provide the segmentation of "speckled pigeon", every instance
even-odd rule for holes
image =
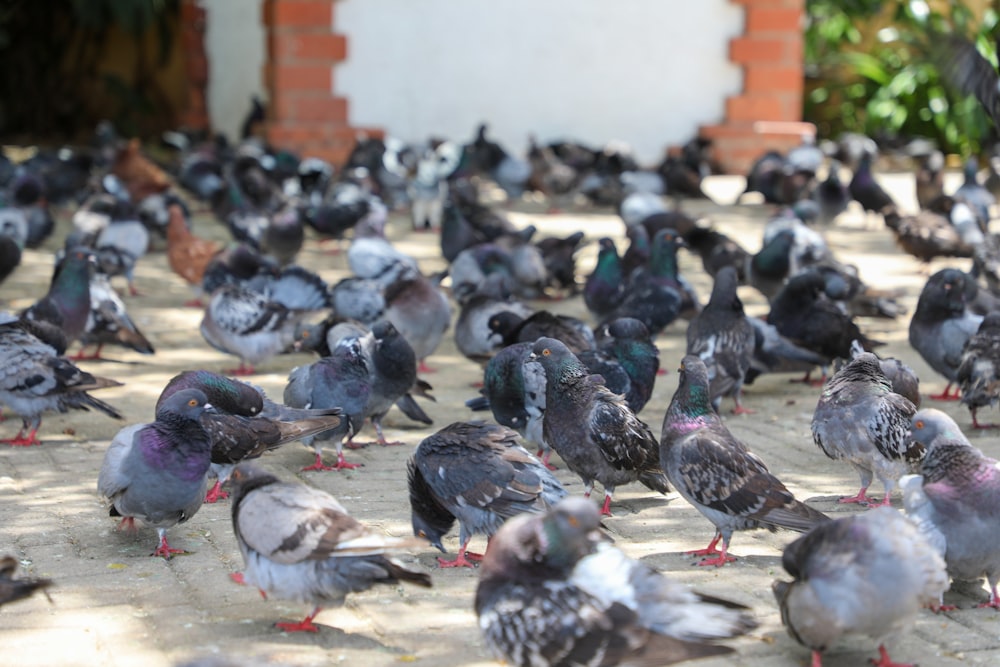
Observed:
[[[997,587],[1000,576],[1000,463],[986,456],[969,442],[951,417],[937,409],[922,409],[912,417],[912,432],[915,440],[927,447],[920,474],[907,476],[900,480],[904,506],[909,516],[944,558],[950,577],[959,580],[974,580],[985,576],[990,588],[989,601],[980,605],[1000,609]]]
[[[732,397],[735,403],[734,414],[742,414],[752,412],[742,406],[741,393],[745,376],[751,365],[755,344],[755,332],[744,312],[743,305],[737,293],[738,279],[736,269],[728,265],[716,273],[712,292],[708,303],[690,322],[686,333],[687,353],[698,356],[706,365],[709,374],[711,401],[717,412],[724,396]]]
[[[934,371],[944,376],[948,382],[943,392],[929,397],[936,400],[957,400],[959,396],[957,388],[955,394],[950,393],[951,386],[955,383],[965,343],[977,332],[983,318],[970,312],[966,305],[975,297],[977,287],[970,277],[960,270],[948,268],[933,274],[923,288],[909,325],[908,334],[910,344]]]
[[[186,553],[168,546],[166,534],[168,528],[188,520],[201,508],[205,497],[211,456],[211,440],[201,421],[204,412],[212,410],[204,393],[196,389],[185,389],[175,393],[158,407],[154,423],[129,425],[116,434],[105,454],[98,480],[98,490],[111,504],[110,515],[123,517],[120,527],[135,530],[135,518],[157,529],[160,540],[152,555],[170,559],[174,553]]]
[[[801,644],[813,651],[813,667],[821,667],[822,653],[845,635],[864,634],[879,642],[880,659],[870,661],[878,667],[902,667],[890,660],[885,643],[911,625],[922,607],[937,605],[948,585],[943,561],[924,537],[901,513],[889,507],[880,507],[870,512],[851,515],[821,524],[785,548],[782,563],[794,581],[776,580],[772,587],[789,634]]]
[[[323,607],[340,606],[348,593],[365,591],[376,584],[394,585],[403,581],[426,587],[432,586],[428,574],[409,569],[388,554],[425,543],[414,538],[396,538],[378,534],[349,516],[343,506],[330,494],[300,483],[280,481],[277,477],[251,464],[243,463],[235,469],[232,476],[234,487],[232,510],[233,529],[245,564],[245,572],[232,576],[235,581],[258,587],[266,596],[314,605],[310,614],[300,623],[277,623],[276,627],[288,632],[319,632],[313,621]]]
[[[521,515],[510,520],[497,532],[483,561],[475,601],[480,629],[487,644],[497,658],[517,667],[550,667],[576,665],[633,665],[649,667],[733,652],[730,648],[710,642],[741,635],[757,626],[745,607],[732,602],[695,593],[607,543],[599,533],[600,518],[595,506],[579,498],[567,498],[542,515]]]
[[[892,391],[903,396],[909,400],[919,409],[921,402],[919,389],[919,378],[911,367],[898,358],[884,356],[873,353],[878,360],[880,368],[890,382]],[[865,352],[859,341],[853,341],[851,347],[851,359],[855,358]]]
[[[716,534],[706,549],[692,552],[691,555],[714,556],[700,561],[698,565],[723,565],[736,559],[727,553],[732,533],[736,530],[785,528],[802,532],[828,519],[825,515],[797,500],[777,478],[769,472],[763,461],[730,432],[711,406],[707,368],[697,356],[685,355],[679,370],[679,384],[664,417],[660,447],[661,464],[670,481],[681,495],[716,526]],[[722,550],[715,549],[721,539]]]
[[[829,458],[845,460],[857,471],[861,479],[861,488],[855,496],[840,498],[839,502],[873,504],[877,501],[865,495],[874,475],[883,484],[885,493],[881,505],[889,505],[891,492],[901,476],[915,469],[924,453],[924,447],[909,438],[909,423],[917,408],[908,399],[892,391],[891,383],[882,371],[877,357],[870,353],[861,353],[838,371],[824,387],[812,419],[811,428],[814,442]]]
[[[975,334],[969,338],[963,349],[959,366],[955,374],[961,396],[961,402],[969,408],[974,428],[988,428],[995,425],[979,423],[976,412],[981,408],[995,405],[1000,398],[1000,312],[995,311],[986,315]]]
[[[58,355],[56,349],[34,335],[33,330],[47,335],[42,322],[22,321],[15,320],[0,324],[0,402],[22,418],[22,427],[15,438],[1,441],[16,446],[40,445],[37,434],[44,413],[50,411],[66,412],[72,409],[83,410],[96,409],[115,419],[124,419],[116,408],[90,395],[88,391],[122,385],[117,381],[92,375],[80,369],[67,359]]]
[[[627,406],[622,397],[609,391],[600,376],[591,375],[586,367],[563,343],[551,338],[541,338],[534,343],[532,358],[543,366],[546,378],[545,414],[543,424],[543,438],[585,483],[588,497],[595,480],[604,486],[605,496],[601,514],[610,515],[610,505],[614,489],[619,485],[638,481],[653,490],[666,494],[669,490],[666,476],[659,466],[656,441],[649,429]]]
[[[421,441],[408,463],[409,493],[414,534],[429,539],[432,545],[446,553],[441,541],[457,519],[460,525],[460,550],[455,560],[437,559],[441,567],[471,567],[483,556],[466,551],[474,534],[485,534],[489,539],[507,519],[522,513],[541,513],[567,494],[562,485],[537,458],[521,446],[516,433],[502,426],[480,422],[455,422]]]

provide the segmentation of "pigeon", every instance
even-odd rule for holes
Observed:
[[[197,389],[185,389],[175,393],[158,406],[153,423],[130,425],[119,431],[106,451],[98,479],[98,491],[111,503],[110,515],[123,517],[119,527],[134,531],[136,518],[157,529],[160,543],[151,555],[170,559],[173,554],[186,552],[169,547],[166,535],[167,529],[192,517],[201,507],[205,499],[211,454],[211,438],[203,426],[202,415],[213,410],[204,393]]]
[[[872,172],[872,156],[866,151],[861,157],[848,187],[850,194],[854,200],[861,204],[865,212],[881,213],[888,207],[896,208],[895,202],[876,180]]]
[[[827,178],[817,184],[814,195],[820,209],[820,220],[826,225],[832,224],[837,217],[846,210],[851,199],[848,188],[840,179],[841,164],[835,160],[830,162]]]
[[[718,411],[723,396],[731,396],[735,403],[734,414],[743,414],[753,412],[742,406],[741,394],[744,378],[751,365],[756,340],[753,326],[745,315],[742,302],[737,293],[737,273],[735,268],[728,266],[720,269],[715,278],[712,292],[708,303],[690,322],[686,332],[687,348],[686,353],[698,356],[707,365],[710,382],[710,396],[714,408]]]
[[[202,423],[210,437],[212,445],[211,468],[216,477],[216,482],[206,495],[205,503],[214,503],[229,496],[221,488],[227,481],[235,465],[245,460],[254,459],[287,443],[335,429],[346,431],[349,427],[339,408],[308,410],[292,408],[274,402],[255,386],[205,370],[181,372],[168,382],[157,401],[157,407],[175,393],[187,388],[196,388],[204,392],[215,411],[203,416]]]
[[[553,338],[540,338],[533,345],[531,358],[543,367],[546,380],[546,391],[543,435],[545,442],[557,452],[571,470],[582,478],[588,498],[595,480],[603,485],[605,492],[602,514],[610,516],[610,506],[613,493],[617,486],[637,480],[652,490],[665,494],[669,492],[666,476],[659,466],[656,454],[656,441],[648,427],[625,405],[624,398],[609,391],[599,376],[594,376],[564,344]]]
[[[90,309],[89,279],[93,266],[93,257],[88,248],[76,247],[68,251],[62,262],[56,267],[47,294],[23,312],[26,319],[44,320],[62,328],[69,344],[78,340],[85,330]]]
[[[1000,397],[1000,311],[995,311],[986,315],[980,324],[976,333],[968,339],[963,349],[960,362],[955,379],[959,387],[962,403],[969,408],[974,428],[990,428],[993,424],[983,424],[977,420],[977,412],[980,408],[995,405]]]
[[[87,355],[81,350],[73,359],[101,359],[101,350],[105,344],[115,344],[145,355],[154,354],[155,349],[128,314],[125,304],[112,287],[108,276],[100,272],[95,272],[91,275],[89,288],[91,304],[86,326],[80,338],[80,342],[83,347],[95,345],[95,351]]]
[[[882,371],[878,358],[874,354],[862,352],[834,374],[824,387],[811,421],[813,440],[829,458],[845,460],[857,471],[861,479],[861,488],[855,496],[840,498],[839,503],[877,504],[866,493],[874,475],[883,484],[885,492],[881,505],[889,505],[891,492],[899,478],[918,465],[924,453],[924,447],[911,441],[908,435],[910,419],[916,411],[914,404],[904,397],[892,391],[891,383]]]
[[[1000,609],[997,585],[1000,580],[1000,545],[998,541],[1000,518],[997,511],[1000,494],[1000,464],[994,459],[987,457],[969,442],[951,417],[937,409],[922,409],[912,417],[912,437],[928,449],[919,474],[906,476],[900,480],[906,512],[945,560],[949,576],[957,580],[974,580],[985,576],[990,588],[989,601],[980,606]]]
[[[244,284],[261,274],[276,276],[279,268],[271,259],[266,257],[251,245],[245,243],[229,244],[229,246],[213,255],[204,270],[201,285],[202,293],[210,295],[220,287],[227,284]]]
[[[733,649],[711,642],[748,633],[757,625],[743,605],[693,592],[607,543],[599,535],[600,519],[595,506],[579,498],[566,498],[543,514],[524,514],[511,519],[495,535],[481,565],[474,606],[485,642],[498,659],[517,667],[551,667],[571,665],[667,665],[691,659],[731,653]]]
[[[292,309],[248,287],[237,285],[224,285],[214,293],[205,309],[200,326],[202,337],[214,348],[224,353],[237,355],[240,359],[240,366],[229,372],[234,375],[247,375],[255,373],[254,367],[289,348],[294,340],[296,328],[309,311]]]
[[[769,238],[765,240],[760,250],[749,258],[746,271],[749,283],[759,291],[770,303],[775,297],[781,290],[792,270],[790,259],[795,239],[794,231],[790,229],[782,229]]]
[[[585,236],[583,232],[576,232],[565,237],[548,237],[540,240],[535,243],[541,254],[548,276],[548,285],[567,291],[569,295],[577,295],[578,287],[576,273],[576,254],[585,242]]]
[[[724,266],[732,266],[736,269],[740,285],[748,282],[748,267],[751,256],[747,251],[734,240],[719,231],[701,226],[696,226],[683,237],[689,248],[700,256],[705,271],[714,278],[715,274]]]
[[[257,587],[267,596],[315,605],[312,611],[301,623],[277,623],[276,627],[287,632],[318,632],[319,628],[312,622],[324,606],[340,606],[348,593],[364,591],[379,583],[393,585],[402,581],[425,587],[432,586],[428,574],[409,569],[389,554],[424,543],[413,538],[396,538],[378,534],[349,516],[345,508],[330,494],[300,483],[280,481],[277,477],[251,464],[244,463],[236,467],[233,473],[232,525],[246,569],[242,574],[233,576],[235,581]]]
[[[646,266],[651,258],[652,248],[649,235],[644,226],[640,224],[626,226],[626,236],[630,239],[630,244],[621,259],[622,272],[626,279],[638,268]]]
[[[919,158],[919,166],[915,178],[915,192],[918,205],[920,209],[927,209],[935,199],[944,195],[944,178],[945,158],[943,153],[939,150],[934,150]]]
[[[716,526],[716,533],[708,547],[690,554],[700,556],[713,556],[699,561],[700,566],[722,566],[737,559],[727,553],[733,531],[762,528],[773,531],[784,528],[803,532],[828,519],[824,514],[795,499],[791,492],[768,470],[763,461],[730,432],[711,405],[708,372],[701,358],[687,354],[681,362],[678,385],[663,420],[660,445],[660,460],[670,482],[681,495]],[[715,548],[721,539],[721,551]]]
[[[527,319],[532,313],[532,309],[522,302],[511,299],[509,291],[504,288],[502,276],[494,273],[481,283],[473,293],[460,300],[460,310],[454,329],[456,347],[466,358],[484,365],[502,346],[502,337],[489,327],[490,320],[498,313],[509,311]]]
[[[584,350],[593,349],[595,343],[593,333],[580,319],[566,315],[558,315],[546,310],[540,310],[524,318],[513,311],[501,311],[490,318],[488,325],[493,332],[501,336],[503,347],[520,342],[532,342],[542,337],[554,338],[561,341],[574,353],[578,354]]]
[[[452,309],[450,302],[438,285],[430,279],[415,271],[407,271],[398,279],[387,287],[384,293],[385,307],[383,317],[395,327],[411,346],[418,361],[418,372],[426,373],[432,371],[424,362],[439,346],[450,324]]]
[[[562,485],[542,463],[519,444],[518,434],[508,428],[483,422],[455,422],[421,441],[407,464],[410,501],[414,534],[427,539],[442,552],[447,552],[440,541],[458,519],[460,527],[460,546],[458,556],[453,560],[438,559],[440,567],[472,567],[482,556],[468,551],[468,546],[474,534],[484,534],[490,539],[505,521],[521,513],[542,513],[566,495]]]
[[[827,359],[815,352],[799,345],[780,334],[775,326],[758,317],[748,317],[755,334],[754,350],[750,367],[745,376],[744,383],[750,385],[758,376],[769,373],[809,373],[814,367],[826,365]]]
[[[53,583],[50,579],[40,578],[13,578],[18,566],[18,560],[11,555],[0,557],[0,606],[29,597],[40,590],[44,593],[46,588],[50,587]]]
[[[966,343],[978,330],[983,318],[970,312],[967,306],[978,289],[972,279],[960,270],[948,268],[933,274],[928,280],[922,290],[908,328],[909,343],[932,369],[945,377],[948,383],[941,394],[929,396],[934,400],[959,400],[959,389],[952,395],[949,391],[957,379],[957,373]]]
[[[515,430],[526,440],[534,444],[541,450],[549,450],[544,444],[542,419],[545,405],[545,375],[539,365],[529,362],[534,342],[512,344],[502,349],[486,364],[480,397],[466,401],[466,406],[473,410],[490,410],[498,424]]]
[[[895,509],[881,506],[870,512],[851,515],[821,524],[786,547],[781,561],[793,581],[775,580],[772,589],[781,612],[782,621],[792,638],[813,651],[812,666],[821,667],[822,654],[844,635],[864,634],[879,642],[880,659],[871,663],[884,667],[901,664],[890,661],[885,643],[912,624],[921,607],[939,604],[948,583],[943,560],[912,523]]]
[[[979,224],[985,227],[991,220],[991,208],[996,205],[996,199],[978,180],[979,161],[977,156],[969,156],[963,167],[964,182],[952,195],[955,199],[966,203],[972,210]]]
[[[37,435],[44,412],[95,409],[115,419],[124,419],[116,408],[92,396],[87,392],[108,387],[121,386],[121,382],[92,375],[78,368],[69,360],[59,355],[55,347],[31,333],[41,329],[40,323],[15,321],[0,324],[0,402],[22,418],[22,427],[13,439],[0,440],[14,446],[28,446],[42,444]]]
[[[587,278],[583,290],[583,296],[586,307],[595,318],[602,318],[612,312],[620,302],[625,293],[625,276],[622,261],[618,254],[617,249],[612,239],[605,237],[599,240],[599,246],[597,262],[593,271]]]
[[[798,345],[815,352],[827,360],[823,368],[836,358],[849,359],[851,343],[858,339],[867,352],[882,343],[865,337],[851,317],[847,314],[825,294],[826,281],[819,273],[808,271],[792,277],[774,299],[766,322],[775,326],[778,332]]]
[[[660,369],[659,352],[643,322],[632,318],[619,318],[599,327],[595,335],[597,348],[583,351],[578,356],[592,374],[604,377],[606,386],[614,393],[623,395],[626,405],[637,415],[651,398],[656,377]]]
[[[369,214],[354,227],[355,234],[347,253],[349,267],[355,276],[374,280],[386,288],[398,277],[404,268],[419,271],[416,260],[398,250],[386,239],[384,230],[385,222],[384,205],[382,205],[382,215],[377,218]]]
[[[936,257],[973,257],[974,247],[964,240],[959,230],[952,221],[952,217],[957,213],[956,209],[963,208],[968,212],[968,208],[964,204],[958,205],[952,197],[943,196],[934,201],[932,209],[922,210],[913,215],[901,215],[895,210],[886,210],[884,217],[886,226],[893,232],[897,245],[905,252],[916,258],[926,267]]]
[[[172,204],[168,207],[169,219],[166,231],[168,264],[172,271],[194,288],[200,294],[202,282],[209,264],[218,253],[223,250],[223,245],[215,241],[196,236],[189,228],[183,209],[179,204]],[[202,307],[200,296],[188,302],[187,305]]]

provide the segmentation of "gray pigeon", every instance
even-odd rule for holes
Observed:
[[[600,517],[594,505],[580,498],[567,498],[542,515],[521,515],[508,521],[496,534],[483,561],[474,605],[487,646],[503,662],[519,667],[551,667],[577,665],[632,665],[648,667],[731,653],[732,649],[710,642],[744,634],[757,626],[745,606],[695,593],[607,543],[599,531]]]
[[[812,419],[811,428],[814,441],[829,458],[846,460],[860,475],[861,487],[857,495],[840,498],[839,502],[873,504],[877,501],[865,495],[874,475],[883,484],[885,492],[881,505],[889,505],[891,492],[899,478],[916,467],[925,452],[922,445],[912,442],[908,434],[910,420],[917,408],[906,398],[894,392],[874,353],[861,353],[836,372],[824,387]]]
[[[233,576],[235,581],[257,587],[267,596],[315,605],[312,611],[301,623],[277,623],[276,627],[288,632],[319,632],[312,622],[324,606],[340,606],[348,593],[365,591],[376,584],[394,584],[404,581],[427,587],[431,586],[430,577],[426,574],[409,569],[388,554],[425,543],[414,538],[396,538],[378,534],[349,516],[345,508],[329,493],[295,482],[282,482],[275,476],[250,464],[240,464],[232,474],[234,488],[232,510],[233,529],[245,564],[245,572]]]
[[[93,266],[93,257],[88,248],[76,247],[69,250],[64,258],[57,266],[52,278],[47,294],[26,310],[23,315],[26,319],[46,321],[62,328],[69,344],[77,341],[85,329],[90,308],[89,276]]]
[[[910,344],[933,369],[947,379],[948,383],[941,395],[931,395],[932,400],[957,400],[959,396],[957,388],[955,394],[950,394],[950,388],[955,383],[963,349],[967,341],[976,333],[983,318],[969,311],[968,304],[975,296],[978,289],[971,277],[959,270],[948,268],[935,273],[930,277],[922,290],[909,325],[908,335]]]
[[[1000,312],[995,311],[986,315],[975,334],[967,342],[962,352],[961,359],[955,378],[960,390],[961,402],[969,408],[974,428],[990,428],[994,424],[981,424],[976,417],[979,408],[995,405],[1000,397]]]
[[[889,507],[880,507],[870,512],[855,514],[819,525],[789,545],[783,553],[783,566],[795,581],[775,581],[772,588],[789,634],[800,643],[813,651],[813,667],[821,667],[822,653],[845,635],[864,634],[879,642],[880,660],[872,663],[883,666],[898,665],[890,660],[884,643],[913,623],[921,607],[937,605],[948,585],[943,561],[916,527],[897,511]]]
[[[237,285],[224,285],[214,292],[206,308],[200,326],[201,335],[214,349],[240,357],[240,366],[228,372],[233,375],[249,375],[255,372],[254,366],[267,360],[290,347],[294,341],[296,328],[308,312],[304,310],[294,310],[251,289]]]
[[[908,514],[945,560],[949,576],[957,580],[974,580],[985,576],[990,588],[990,600],[982,605],[1000,609],[997,587],[1000,574],[1000,464],[994,459],[987,457],[967,440],[955,422],[946,414],[936,409],[921,409],[912,418],[913,438],[928,448],[919,475],[906,476],[900,480],[904,506]]]
[[[116,344],[143,354],[152,354],[156,351],[128,314],[125,304],[112,287],[108,276],[100,272],[95,272],[91,275],[89,288],[91,304],[85,329],[80,338],[81,346],[97,345],[93,353],[85,355],[82,350],[73,358],[92,360],[101,359],[101,350],[105,344]]]
[[[911,367],[899,359],[892,357],[888,357],[873,353],[877,358],[882,371],[890,382],[892,391],[908,399],[919,409],[921,402],[921,398],[919,390],[919,378]],[[855,358],[865,351],[860,342],[856,340],[851,343],[851,359]]]
[[[386,305],[384,318],[393,324],[403,337],[411,346],[418,361],[418,372],[431,372],[424,361],[437,349],[450,325],[452,310],[450,302],[438,285],[417,271],[411,270],[405,272],[386,288],[384,296]]]
[[[501,274],[492,274],[476,287],[475,291],[460,302],[460,312],[454,328],[455,343],[459,351],[469,359],[484,365],[502,346],[502,335],[493,331],[489,325],[490,320],[499,313],[509,311],[526,318],[532,314],[531,308],[521,302],[510,299],[509,291],[505,289]]]
[[[755,339],[754,351],[750,368],[745,375],[745,384],[751,384],[760,375],[771,373],[807,373],[817,366],[824,366],[829,360],[818,353],[799,345],[780,334],[775,326],[758,317],[747,317],[754,331]]]
[[[595,480],[603,485],[606,492],[601,514],[610,515],[610,505],[614,489],[619,485],[639,481],[650,489],[664,494],[670,491],[666,476],[659,466],[656,441],[649,428],[626,405],[623,397],[608,390],[600,376],[591,375],[585,365],[559,340],[544,337],[537,340],[532,349],[532,358],[543,366],[546,379],[545,413],[543,423],[543,439],[557,452],[571,470],[581,477],[586,486],[586,496],[590,494]]]
[[[51,411],[66,412],[72,409],[83,410],[96,409],[115,419],[124,419],[116,408],[89,395],[88,391],[122,385],[117,381],[92,375],[80,369],[67,359],[58,355],[54,347],[35,336],[30,330],[37,330],[43,323],[12,321],[0,325],[0,402],[22,418],[22,427],[15,438],[2,441],[15,446],[27,446],[41,444],[37,437],[43,413]]]
[[[725,266],[715,276],[713,288],[708,304],[691,319],[686,333],[687,353],[698,356],[707,366],[710,382],[710,395],[713,406],[718,412],[723,396],[732,397],[735,403],[733,414],[741,414],[753,412],[742,406],[741,393],[745,376],[751,365],[755,346],[755,333],[743,310],[743,305],[737,293],[738,277],[735,267]]]
[[[154,423],[129,425],[116,434],[105,454],[98,480],[98,490],[111,504],[110,515],[123,517],[120,527],[134,532],[136,518],[157,529],[160,538],[159,545],[151,555],[170,559],[175,553],[186,553],[168,546],[166,529],[188,520],[201,508],[205,497],[211,454],[211,440],[203,425],[202,417],[205,412],[213,410],[204,393],[197,389],[185,389],[173,394],[158,406]]]
[[[41,578],[13,578],[19,563],[13,556],[7,556],[0,557],[0,606],[29,597],[37,591],[45,589],[52,585],[52,580]]]
[[[441,539],[458,519],[460,526],[460,549],[456,559],[449,561],[438,558],[440,567],[474,567],[471,561],[480,560],[483,556],[468,552],[467,547],[473,535],[483,533],[490,539],[506,520],[519,514],[543,512],[566,495],[562,485],[537,458],[521,446],[516,432],[502,426],[480,422],[456,422],[421,441],[408,463],[409,491],[414,535],[429,539],[432,545],[445,552]]]
[[[803,532],[828,519],[825,515],[797,500],[779,480],[769,472],[763,461],[730,432],[710,404],[708,370],[698,357],[686,354],[679,369],[679,383],[664,418],[660,446],[660,460],[669,480],[683,497],[715,525],[716,533],[708,547],[690,554],[715,557],[703,559],[699,564],[721,566],[736,559],[726,553],[734,530],[766,528],[772,531],[782,528]],[[722,550],[715,549],[721,539]]]

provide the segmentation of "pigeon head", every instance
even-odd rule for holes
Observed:
[[[715,274],[712,292],[710,298],[710,303],[719,307],[727,307],[737,312],[743,313],[743,305],[737,293],[738,277],[736,268],[732,266],[724,266]]]
[[[502,311],[491,317],[487,324],[491,331],[504,337],[515,329],[525,318],[512,311]]]
[[[650,336],[648,327],[641,321],[635,318],[627,317],[622,317],[614,320],[603,327],[603,332],[605,336],[618,340],[647,340]]]
[[[545,370],[546,377],[552,379],[566,379],[589,375],[587,368],[569,349],[565,344],[555,338],[542,337],[535,342],[532,348],[531,360],[539,362]]]
[[[398,335],[398,332],[392,323],[387,320],[382,320],[372,325],[371,331],[375,338],[377,340],[381,341]]]
[[[964,312],[967,303],[976,297],[978,289],[974,281],[965,273],[959,270],[950,268],[941,270],[930,277],[922,290],[913,317],[934,318],[944,318]]]
[[[543,518],[541,524],[542,549],[548,562],[558,568],[571,569],[576,562],[593,551],[596,543],[603,538],[599,532],[600,524],[600,517],[597,507],[585,498],[573,497],[563,499],[550,509]]]
[[[676,407],[684,414],[688,416],[701,416],[715,413],[710,399],[708,371],[704,362],[697,355],[686,355],[682,360],[678,369],[679,375],[679,383],[668,413]]]
[[[204,412],[215,410],[209,403],[207,396],[200,389],[183,389],[173,394],[159,404],[156,410],[156,421],[170,421],[177,418],[193,421],[198,421]]]
[[[652,275],[676,278],[678,274],[677,257],[677,248],[686,246],[676,230],[668,228],[658,230],[653,240],[649,267]]]
[[[250,417],[259,414],[263,408],[263,398],[261,392],[251,385],[207,370],[182,371],[169,381],[158,399],[157,407],[170,396],[183,389],[200,389],[215,409],[225,413]]]
[[[916,412],[911,419],[911,437],[917,442],[929,448],[934,441],[940,437],[945,439],[965,441],[965,437],[960,428],[952,418],[942,411],[932,408],[925,408]]]
[[[438,501],[413,458],[408,461],[408,481],[411,510],[411,522],[414,535],[426,539],[443,553],[447,552],[441,541],[444,535],[448,533],[454,524],[456,518]]]

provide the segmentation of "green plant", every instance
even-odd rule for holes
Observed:
[[[984,54],[995,58],[993,35],[998,19],[997,11],[988,8],[979,21],[965,4],[957,0],[949,3],[947,13],[933,10],[924,0],[808,0],[807,9],[808,22],[805,34],[805,58],[807,90],[804,102],[804,118],[817,123],[823,136],[835,136],[847,130],[874,136],[903,137],[922,136],[932,138],[946,151],[967,154],[978,153],[983,145],[996,140],[996,131],[976,100],[953,91],[942,80],[934,59],[936,35],[953,31],[974,40]]]

